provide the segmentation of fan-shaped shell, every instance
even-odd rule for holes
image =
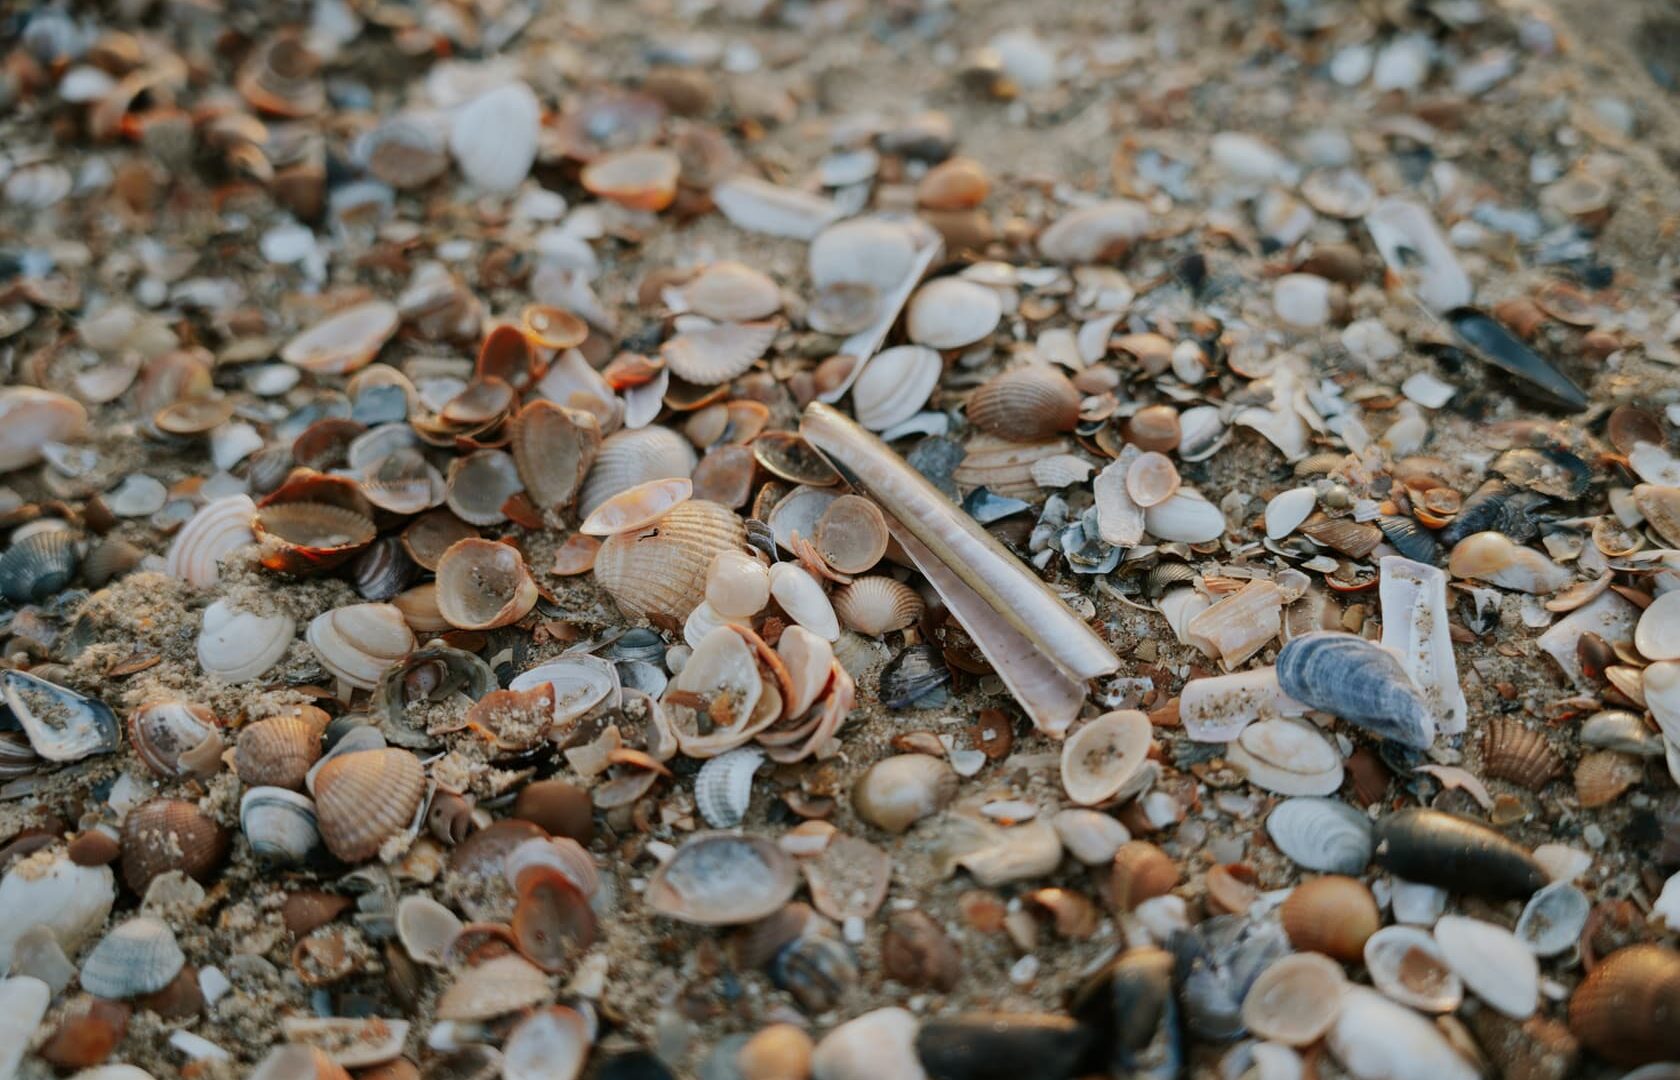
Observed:
[[[1680,1013],[1680,953],[1658,945],[1638,944],[1614,952],[1593,969],[1576,989],[1569,1002],[1569,1025],[1572,1032],[1590,1050],[1616,1064],[1627,1067],[1680,1059],[1680,1027],[1673,1022]]]
[[[753,775],[764,760],[764,752],[755,748],[741,747],[707,760],[696,776],[694,794],[695,805],[708,825],[717,829],[729,829],[739,825],[745,816],[751,797]]]
[[[694,448],[682,435],[666,427],[651,425],[644,428],[616,432],[604,441],[585,479],[578,503],[578,512],[585,517],[609,498],[639,484],[653,480],[691,476],[698,461]]]
[[[384,671],[404,658],[415,646],[415,638],[400,610],[391,604],[357,604],[330,610],[319,615],[309,624],[306,637],[324,666],[336,676],[358,689],[371,690],[377,685]]]
[[[789,901],[800,883],[799,873],[791,858],[776,844],[761,837],[715,832],[693,834],[652,876],[643,897],[655,912],[680,921],[705,925],[739,925],[767,917]]]
[[[461,520],[477,526],[486,526],[505,521],[507,516],[503,508],[509,498],[524,490],[514,458],[503,451],[486,449],[452,460],[446,479],[446,504]]]
[[[896,222],[866,218],[840,222],[822,231],[811,243],[808,254],[809,271],[814,286],[819,290],[841,284],[867,284],[882,294],[889,293],[901,284],[910,272],[916,257],[916,244],[911,230]]]
[[[209,587],[218,581],[220,561],[231,553],[256,541],[250,525],[257,509],[248,495],[236,494],[212,501],[200,508],[175,537],[166,556],[165,572],[199,587]]]
[[[910,299],[907,310],[907,332],[912,342],[940,350],[962,348],[984,339],[995,330],[1002,317],[1002,305],[998,291],[983,285],[957,277],[942,277],[922,285]]]
[[[538,399],[530,402],[511,421],[509,447],[526,491],[540,508],[563,509],[574,500],[602,445],[600,422],[591,412],[566,408],[553,402]]]
[[[704,328],[685,331],[666,341],[661,347],[661,355],[674,376],[699,386],[712,386],[727,382],[746,372],[766,351],[775,338],[778,328],[774,322],[720,323]]]
[[[1519,784],[1532,790],[1538,790],[1562,773],[1565,763],[1545,736],[1512,718],[1498,717],[1489,721],[1484,730],[1483,747],[1483,768],[1486,775]]]
[[[510,625],[525,617],[535,605],[539,592],[519,551],[510,545],[484,539],[472,538],[458,541],[446,551],[437,566],[437,601],[440,614],[450,625],[464,629],[485,630]]]
[[[514,81],[500,85],[478,96],[457,110],[452,119],[448,142],[450,151],[467,180],[477,187],[494,192],[510,192],[526,178],[537,155],[541,120],[541,104],[529,86],[522,82]]]
[[[1611,804],[1643,779],[1644,766],[1641,757],[1613,750],[1596,750],[1583,755],[1575,770],[1574,785],[1582,809],[1591,809]]]
[[[689,499],[652,526],[608,537],[595,557],[594,577],[629,617],[668,620],[679,625],[704,598],[707,574],[712,560],[719,552],[740,550],[746,542],[746,529],[738,514],[714,503]]]
[[[936,350],[920,345],[902,345],[883,350],[868,361],[851,388],[853,411],[858,423],[873,431],[883,431],[907,420],[922,408],[937,385],[943,369],[943,362]]]
[[[228,850],[229,838],[225,829],[193,803],[180,800],[159,798],[132,809],[123,821],[121,866],[124,880],[134,892],[142,894],[153,878],[168,871],[180,871],[201,882],[207,881],[221,863]]]
[[[688,310],[708,318],[724,322],[741,322],[763,319],[775,314],[781,308],[781,294],[773,279],[759,270],[739,262],[721,261],[709,265],[677,292],[680,302]]]
[[[288,341],[280,350],[280,359],[312,372],[328,374],[347,374],[369,363],[395,332],[401,318],[396,306],[386,301],[374,300],[352,306],[325,318]]]
[[[1265,821],[1268,833],[1284,855],[1303,868],[1321,872],[1351,875],[1360,873],[1370,861],[1375,846],[1374,831],[1370,821],[1354,807],[1332,799],[1302,797],[1286,799],[1275,808]]]
[[[144,703],[130,713],[127,722],[130,743],[143,762],[160,775],[172,778],[193,775],[211,775],[219,768],[222,743],[216,716],[210,709],[197,703],[175,700],[161,700]]]
[[[829,598],[835,614],[843,625],[859,633],[876,636],[910,627],[921,616],[924,606],[919,594],[908,585],[886,576],[873,575],[860,578],[836,590]]]
[[[1004,439],[1021,442],[1040,441],[1074,429],[1079,420],[1080,398],[1078,390],[1058,369],[1043,363],[1032,363],[1011,368],[987,380],[970,395],[967,404],[967,414],[971,422],[981,430]]]
[[[235,747],[234,767],[242,783],[252,786],[272,786],[294,790],[302,788],[305,776],[322,754],[321,736],[328,720],[327,714],[307,705],[291,713],[256,721],[240,731]]]
[[[82,989],[100,998],[122,1000],[162,990],[172,982],[185,964],[185,957],[170,927],[158,918],[139,916],[119,924],[98,943],[83,962],[80,974]]]
[[[374,856],[385,842],[409,827],[421,805],[426,786],[425,773],[417,758],[406,750],[389,748],[353,752],[333,757],[322,765],[313,782],[320,830],[327,848],[338,858],[349,863],[362,862]]]
[[[205,673],[232,683],[251,681],[265,673],[285,655],[296,629],[294,620],[282,611],[265,614],[237,610],[222,599],[205,608],[197,644],[197,655],[200,666]]]
[[[47,598],[67,585],[76,571],[80,546],[75,532],[66,528],[50,528],[28,534],[14,541],[0,557],[0,596],[17,604],[33,603]]]
[[[1135,710],[1120,710],[1107,713],[1074,731],[1064,743],[1060,764],[1063,788],[1074,802],[1089,806],[1104,802],[1123,792],[1144,766],[1153,737],[1153,731],[1147,715]]]

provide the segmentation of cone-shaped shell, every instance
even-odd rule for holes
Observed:
[[[426,789],[425,773],[417,758],[406,750],[390,748],[346,753],[328,760],[321,768],[313,783],[320,833],[328,849],[343,862],[358,863],[373,857],[387,840],[410,826],[419,808]]]
[[[1680,1059],[1680,953],[1657,945],[1640,944],[1619,950],[1602,961],[1577,988],[1569,1004],[1569,1029],[1587,1048],[1614,1063],[1626,1067]]]
[[[682,435],[666,427],[651,425],[643,428],[616,432],[604,441],[585,479],[578,503],[578,513],[585,517],[609,498],[639,484],[652,480],[691,476],[698,461],[694,448]]]
[[[993,377],[976,389],[968,398],[967,413],[972,424],[989,434],[1014,441],[1031,442],[1048,439],[1073,429],[1079,421],[1080,394],[1064,374],[1050,365],[1034,363],[1012,368]]]
[[[538,590],[519,551],[508,544],[483,539],[473,538],[459,541],[446,551],[437,566],[437,601],[440,614],[453,626],[464,629],[486,630],[513,624],[530,612],[538,598]]]
[[[672,621],[680,625],[704,598],[707,576],[712,560],[719,552],[742,549],[746,540],[745,524],[733,511],[714,503],[691,499],[649,527],[608,537],[595,557],[594,578],[630,617]]]
[[[574,500],[602,445],[602,438],[599,421],[591,412],[566,408],[553,402],[538,399],[528,403],[511,422],[509,447],[526,490],[536,505],[545,509],[564,508]]]
[[[248,786],[272,786],[295,790],[300,789],[309,770],[322,755],[321,736],[328,719],[327,715],[314,707],[304,707],[295,712],[257,721],[241,730],[235,745],[234,768],[242,783]]]
[[[920,596],[913,588],[895,579],[878,574],[860,578],[836,590],[830,598],[835,613],[842,625],[863,635],[878,636],[910,627],[921,616],[924,606]]]
[[[155,799],[131,810],[123,822],[121,866],[124,880],[133,891],[142,894],[152,879],[165,872],[178,870],[201,882],[208,881],[227,853],[229,842],[227,830],[192,803],[173,799]]]

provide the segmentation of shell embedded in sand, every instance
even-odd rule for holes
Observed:
[[[713,558],[720,552],[742,549],[746,539],[745,525],[737,514],[714,503],[691,499],[677,506],[655,524],[607,537],[596,556],[593,571],[596,581],[610,594],[628,616],[682,622],[705,597],[707,575]]]

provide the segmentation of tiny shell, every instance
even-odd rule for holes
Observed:
[[[835,615],[843,626],[862,634],[876,636],[910,627],[920,617],[924,606],[919,595],[909,586],[890,577],[874,575],[859,578],[835,591],[829,599]]]
[[[1363,949],[1363,956],[1375,986],[1387,996],[1401,1003],[1423,1011],[1444,1013],[1456,1010],[1462,1000],[1463,984],[1449,965],[1440,945],[1427,931],[1411,926],[1393,926],[1379,929],[1368,938]]]
[[[204,610],[200,634],[197,640],[197,655],[200,666],[206,674],[234,683],[247,682],[264,674],[285,655],[295,632],[295,623],[289,615],[279,611],[264,615],[235,609],[224,600],[218,600]]]
[[[1444,915],[1436,924],[1433,931],[1448,964],[1470,990],[1494,1009],[1514,1019],[1522,1020],[1533,1014],[1539,999],[1539,970],[1534,954],[1511,932],[1492,923],[1457,915]]]
[[[426,789],[425,773],[415,756],[406,750],[391,748],[352,752],[332,757],[321,766],[313,783],[321,835],[329,850],[338,858],[349,863],[362,862],[374,856],[388,839],[409,827],[421,805]]]
[[[312,372],[328,374],[347,374],[369,364],[400,325],[397,307],[387,301],[373,300],[344,309],[317,323],[285,344],[279,354],[281,359]]]
[[[605,154],[591,162],[583,169],[580,179],[585,189],[596,195],[632,209],[658,212],[669,206],[675,197],[681,161],[676,153],[665,149],[643,147]]]
[[[537,603],[538,590],[520,552],[510,545],[484,539],[468,538],[457,542],[444,552],[437,565],[437,604],[440,615],[452,626],[472,630],[488,630],[510,625],[525,617]]]
[[[504,508],[509,499],[524,490],[516,462],[512,456],[500,450],[484,449],[452,460],[447,473],[445,503],[460,519],[472,525],[486,526],[500,523],[508,518]]]
[[[780,292],[774,280],[759,270],[739,262],[720,261],[709,265],[677,292],[683,305],[689,310],[707,318],[728,322],[740,322],[768,318],[781,308]]]
[[[1063,788],[1074,802],[1084,805],[1096,805],[1123,793],[1145,763],[1153,737],[1153,730],[1146,715],[1133,709],[1107,713],[1074,731],[1065,742],[1061,754],[1061,775]]]
[[[425,894],[409,894],[396,903],[394,930],[409,956],[416,961],[435,967],[444,967],[449,950],[461,932],[463,924],[453,911]]]
[[[1198,544],[1220,539],[1228,526],[1223,512],[1198,492],[1188,488],[1182,488],[1162,502],[1145,509],[1145,529],[1158,540]]]
[[[768,604],[770,595],[769,569],[759,559],[740,551],[724,551],[715,556],[708,571],[705,602],[726,619],[744,619],[753,617]]]
[[[790,857],[777,845],[763,838],[716,832],[703,832],[692,835],[652,876],[643,897],[655,912],[677,920],[704,925],[738,925],[764,918],[783,906],[798,888],[799,874]]]
[[[1052,824],[1066,849],[1082,863],[1088,866],[1101,866],[1109,864],[1120,847],[1132,838],[1128,829],[1114,817],[1096,810],[1068,809],[1057,812],[1052,819]]]
[[[1516,936],[1539,957],[1550,957],[1564,954],[1579,943],[1592,906],[1586,894],[1568,881],[1556,881],[1537,891],[1525,906],[1515,928]]]
[[[1502,533],[1489,531],[1473,534],[1458,542],[1449,554],[1448,569],[1454,577],[1480,580],[1502,587],[1533,594],[1550,594],[1568,584],[1574,578],[1571,571],[1553,562],[1539,551],[1518,545]]]
[[[1286,537],[1307,520],[1317,507],[1317,493],[1312,487],[1298,487],[1284,492],[1272,498],[1268,503],[1264,512],[1266,534],[1268,538],[1276,540]]]
[[[1577,765],[1574,777],[1574,784],[1581,807],[1586,810],[1601,807],[1614,802],[1629,789],[1642,781],[1644,771],[1643,758],[1613,750],[1595,750],[1584,755]]]
[[[1278,959],[1264,969],[1251,985],[1242,1003],[1241,1016],[1244,1025],[1256,1036],[1299,1047],[1314,1043],[1334,1024],[1347,981],[1338,962],[1314,953],[1298,953]]]
[[[907,309],[907,332],[912,342],[940,350],[964,348],[989,336],[1001,320],[1002,309],[997,290],[956,277],[944,277],[927,282],[912,296]]]
[[[1039,441],[1073,430],[1079,421],[1080,397],[1078,390],[1059,370],[1045,363],[1033,363],[1013,367],[993,377],[974,390],[967,400],[967,414],[971,423],[983,431],[1002,438],[1025,442]]]
[[[1177,863],[1156,845],[1143,840],[1131,840],[1118,849],[1112,862],[1112,899],[1117,910],[1128,913],[1145,901],[1167,894],[1179,883],[1180,873]]]

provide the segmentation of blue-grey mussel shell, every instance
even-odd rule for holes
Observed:
[[[79,559],[78,542],[70,529],[53,529],[33,533],[14,543],[0,557],[0,592],[7,600],[21,604],[43,600],[67,585],[75,573]]]
[[[10,670],[0,673],[0,690],[7,710],[25,733],[34,752],[41,757],[54,762],[69,762],[117,749],[121,740],[121,725],[112,710],[100,700],[87,697],[25,672]]]
[[[1430,565],[1435,565],[1440,561],[1441,548],[1432,531],[1413,518],[1397,515],[1383,515],[1376,520],[1388,542],[1406,558]]]
[[[1093,1039],[1092,1033],[1068,1016],[1043,1013],[970,1013],[925,1021],[916,1035],[915,1049],[929,1080],[1018,1080],[1030,1076],[1037,1080],[1066,1080],[1074,1076]]]
[[[1275,665],[1283,691],[1314,709],[1329,712],[1380,737],[1418,748],[1427,748],[1433,740],[1434,722],[1426,702],[1395,656],[1377,644],[1351,634],[1322,630],[1290,640],[1280,651]]]
[[[1471,353],[1486,362],[1516,377],[1543,400],[1573,412],[1580,412],[1588,406],[1587,394],[1549,360],[1518,338],[1495,319],[1473,308],[1461,307],[1447,313],[1446,320]]]
[[[1391,873],[1406,880],[1434,885],[1453,892],[1497,899],[1526,898],[1548,883],[1547,875],[1530,853],[1488,826],[1436,810],[1413,807],[1387,815],[1377,823],[1376,863]]]
[[[1084,980],[1070,999],[1069,1011],[1092,1035],[1080,1067],[1084,1072],[1126,1078],[1142,1077],[1166,1079],[1177,1076],[1182,1066],[1183,1050],[1178,1005],[1174,992],[1175,960],[1171,954],[1155,947],[1141,947],[1125,951]]]
[[[1548,501],[1544,495],[1523,489],[1503,479],[1490,478],[1465,500],[1459,512],[1441,533],[1441,542],[1450,546],[1475,533],[1486,531],[1501,532],[1517,543],[1524,543],[1536,536],[1539,526],[1533,513]]]
[[[1176,958],[1186,1028],[1198,1038],[1230,1042],[1246,1032],[1240,1016],[1241,1005],[1258,976],[1266,967],[1292,950],[1286,934],[1279,923],[1252,921],[1243,916],[1227,915],[1206,920],[1189,931],[1176,933],[1169,944]]]
[[[910,646],[888,663],[881,673],[879,698],[882,704],[889,709],[905,708],[950,683],[951,675],[940,652],[926,643]]]

